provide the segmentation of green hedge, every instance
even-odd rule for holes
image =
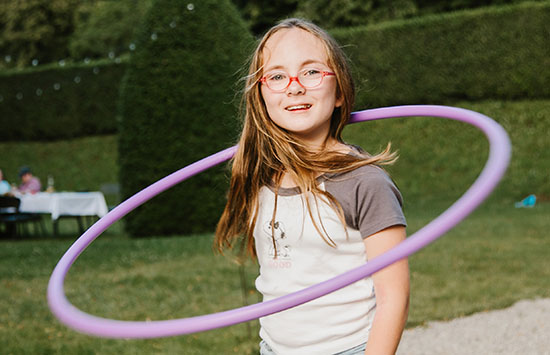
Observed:
[[[228,0],[206,0],[192,4],[179,1],[159,0],[152,6],[136,44],[137,50],[131,59],[122,85],[121,104],[121,123],[119,137],[120,176],[123,198],[128,197],[159,179],[191,163],[229,146],[236,141],[238,124],[237,111],[238,98],[235,91],[235,84],[242,75],[241,69],[251,50],[252,37],[238,13]],[[228,186],[227,171],[221,167],[194,177],[143,205],[126,218],[126,230],[134,236],[183,234],[213,230],[225,203],[225,194]]]
[[[404,196],[406,212],[416,208],[426,208],[434,212],[433,204],[441,211],[466,190],[478,175],[487,158],[488,146],[486,139],[478,130],[464,123],[435,118],[407,118],[373,121],[350,125],[344,130],[344,140],[359,145],[371,152],[379,151],[390,139],[401,156],[396,164],[388,168]],[[550,201],[550,180],[547,175],[550,170],[550,99],[540,100],[464,102],[455,103],[456,106],[471,109],[489,116],[498,121],[510,135],[513,147],[512,160],[503,180],[491,196],[492,201],[513,208],[513,203],[532,193],[536,194],[538,201]],[[118,177],[118,144],[115,134],[64,141],[46,142],[0,142],[1,167],[8,182],[18,182],[17,172],[23,163],[31,166],[36,176],[45,182],[48,175],[54,175],[56,190],[98,189],[102,183],[115,181]],[[194,196],[191,201],[200,204],[201,196]],[[192,179],[181,184],[185,188]]]
[[[550,97],[550,64],[550,1],[509,6],[485,8],[384,23],[372,26],[333,30],[334,34],[351,58],[359,88],[357,103],[358,108],[403,104],[448,102],[463,100],[545,98]],[[46,67],[0,73],[0,140],[48,140],[95,134],[116,132],[116,105],[120,81],[126,66],[125,61],[118,65],[111,60],[87,64]],[[55,84],[61,85],[59,90],[54,89]]]
[[[422,17],[404,21],[391,22],[373,26],[337,30],[332,33],[345,48],[353,64],[359,85],[357,104],[359,108],[382,106],[398,104],[433,103],[461,100],[543,98],[550,95],[550,2],[538,3],[525,3],[514,6],[495,7]]]
[[[63,66],[53,65],[17,71],[0,72],[0,141],[51,140],[117,132],[116,113],[116,101],[118,97],[120,83],[126,64],[103,60],[87,64],[74,64]]]

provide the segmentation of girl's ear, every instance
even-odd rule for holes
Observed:
[[[335,108],[338,108],[342,106],[344,102],[344,97],[342,89],[340,88],[338,84],[337,83],[335,93],[336,97],[335,104]]]
[[[335,107],[337,108],[342,106],[344,101],[343,95],[340,93],[341,94],[337,94],[337,97],[335,103]]]

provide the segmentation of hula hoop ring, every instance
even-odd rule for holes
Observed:
[[[424,227],[390,250],[359,267],[333,278],[297,292],[268,301],[222,312],[188,318],[154,321],[126,321],[103,318],[87,314],[74,306],[68,301],[64,293],[64,279],[73,263],[88,245],[112,224],[143,203],[176,184],[213,166],[230,159],[236,151],[236,145],[205,158],[179,170],[149,186],[123,202],[89,228],[62,256],[54,270],[49,281],[47,295],[49,306],[54,315],[64,324],[80,332],[101,337],[116,338],[157,338],[194,333],[232,325],[251,320],[281,311],[307,302],[339,289],[370,275],[394,262],[410,255],[437,239],[457,224],[469,214],[490,194],[504,174],[510,159],[511,145],[507,134],[503,128],[489,117],[470,110],[446,106],[424,105],[408,105],[373,109],[353,113],[350,123],[398,117],[427,116],[446,118],[466,122],[480,129],[488,138],[490,145],[489,157],[480,175],[469,189],[448,209]]]

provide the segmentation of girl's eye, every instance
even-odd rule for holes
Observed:
[[[302,76],[306,77],[309,76],[317,76],[321,74],[321,71],[316,69],[307,69],[303,71]]]
[[[276,73],[272,74],[269,74],[267,77],[268,80],[271,81],[278,81],[285,80],[286,76],[285,74],[281,73]]]

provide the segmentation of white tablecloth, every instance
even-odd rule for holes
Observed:
[[[20,212],[41,213],[46,213],[51,214],[51,219],[56,220],[61,216],[95,216],[102,217],[108,212],[108,208],[104,196],[101,192],[65,192],[51,193],[42,192],[34,194],[25,194],[17,197],[21,199]]]

